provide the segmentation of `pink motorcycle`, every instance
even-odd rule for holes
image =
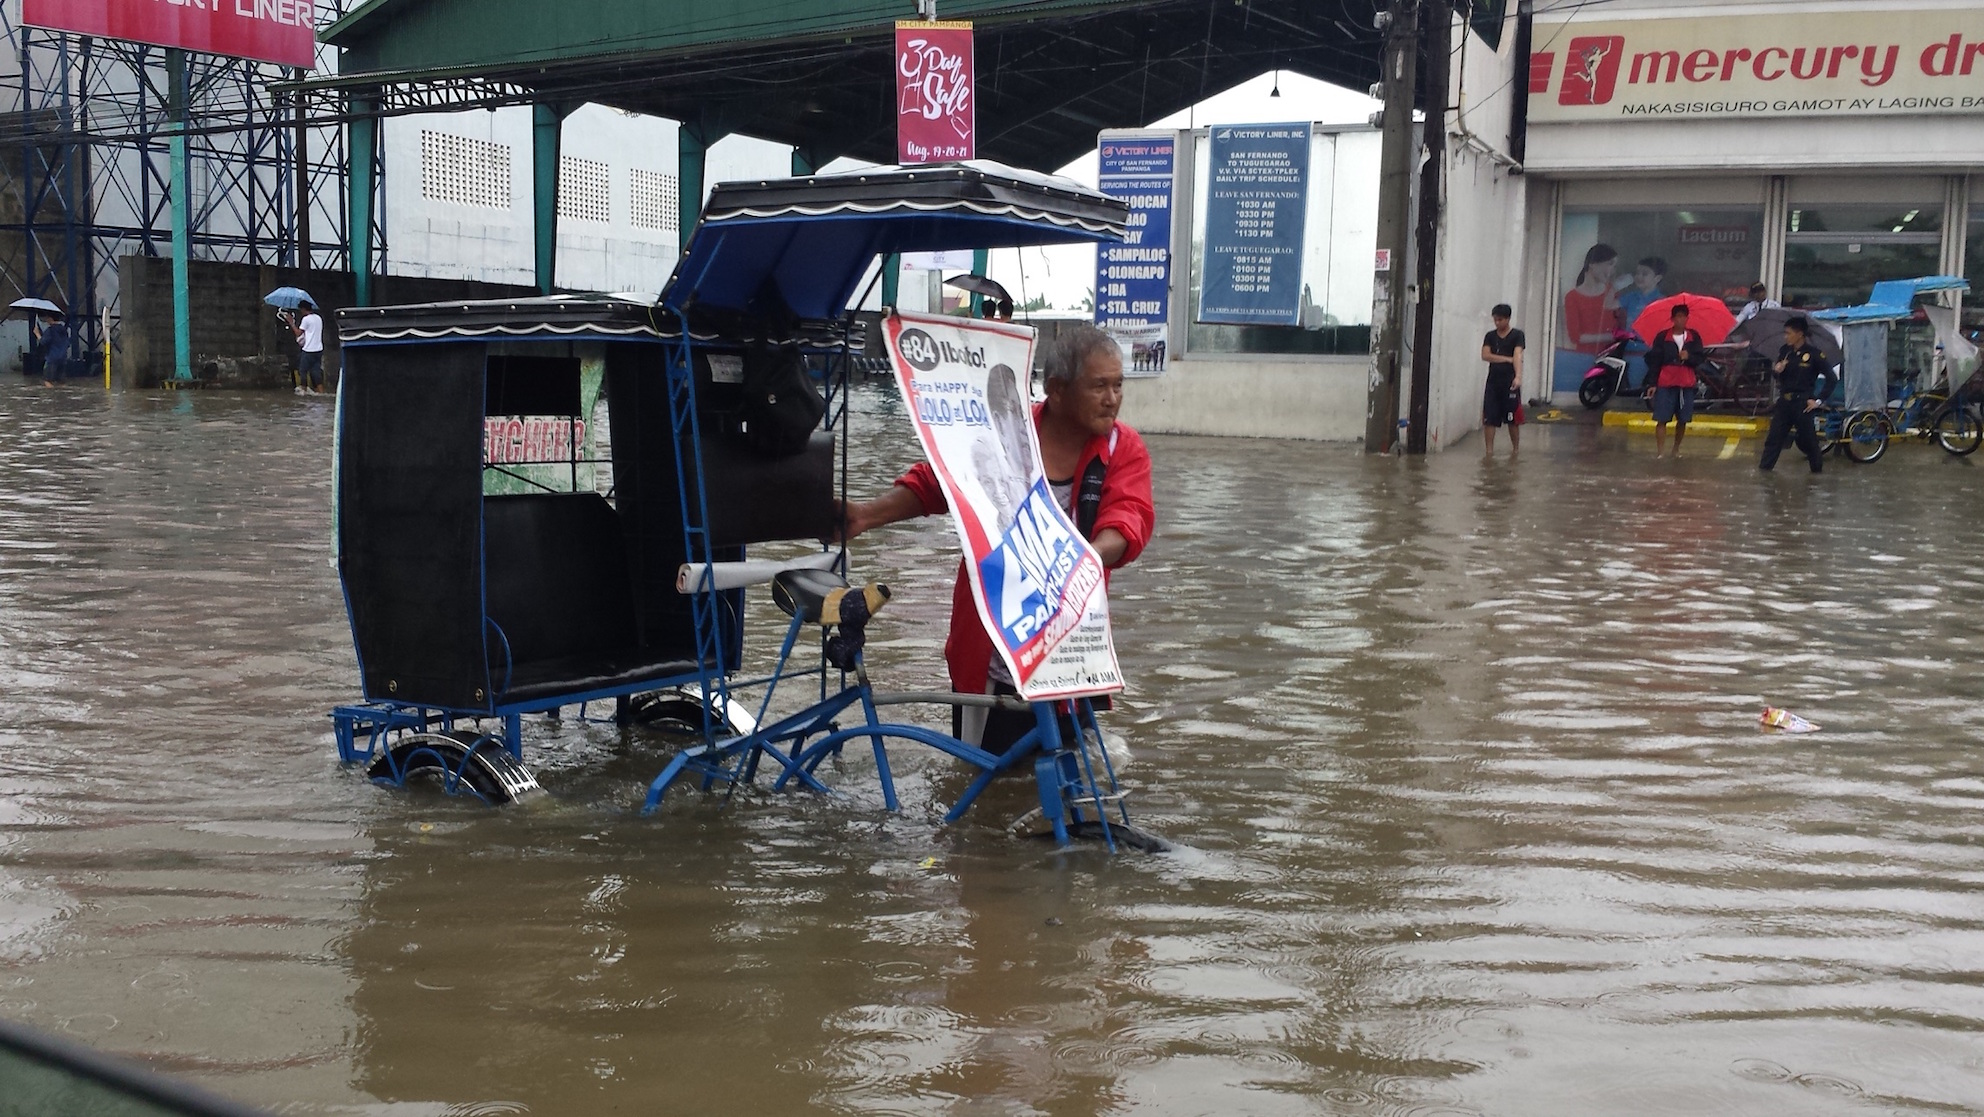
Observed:
[[[1588,409],[1602,409],[1608,401],[1624,389],[1624,378],[1627,365],[1627,348],[1635,339],[1634,335],[1622,329],[1614,329],[1612,343],[1595,357],[1593,365],[1585,374],[1578,391],[1579,400]]]

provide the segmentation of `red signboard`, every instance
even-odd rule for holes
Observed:
[[[196,52],[239,57],[304,68],[315,67],[315,13],[313,0],[23,0],[23,23],[53,30],[181,48]]]
[[[903,164],[975,159],[975,85],[973,34],[970,22],[904,22],[896,24],[896,67],[898,98],[898,157]]]

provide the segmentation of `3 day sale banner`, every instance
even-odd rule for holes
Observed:
[[[896,81],[898,100],[898,163],[905,164],[975,159],[975,126],[976,108],[974,39],[971,22],[900,22],[896,31]]]
[[[960,318],[900,313],[889,319],[885,330],[891,360],[918,438],[947,498],[964,551],[971,591],[983,624],[1024,699],[1042,701],[1119,691],[1123,682],[1114,650],[1101,560],[1053,496],[1042,465],[1027,387],[1035,333],[1030,327]]]

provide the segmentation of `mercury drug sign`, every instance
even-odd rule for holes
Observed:
[[[23,0],[22,19],[27,25],[84,35],[181,48],[194,52],[231,56],[308,69],[315,66],[315,14],[313,0]]]
[[[1534,38],[1540,45],[1531,56],[1529,120],[1546,123],[1789,116],[1934,115],[1984,114],[1984,10],[1953,8],[1911,11],[1799,13],[1794,19],[1759,16],[1537,21]]]

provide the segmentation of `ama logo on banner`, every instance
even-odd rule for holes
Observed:
[[[1007,648],[1017,651],[1039,636],[1062,609],[1064,589],[1083,558],[1083,549],[1054,505],[1046,482],[1037,479],[1001,541],[979,565],[987,602]]]

